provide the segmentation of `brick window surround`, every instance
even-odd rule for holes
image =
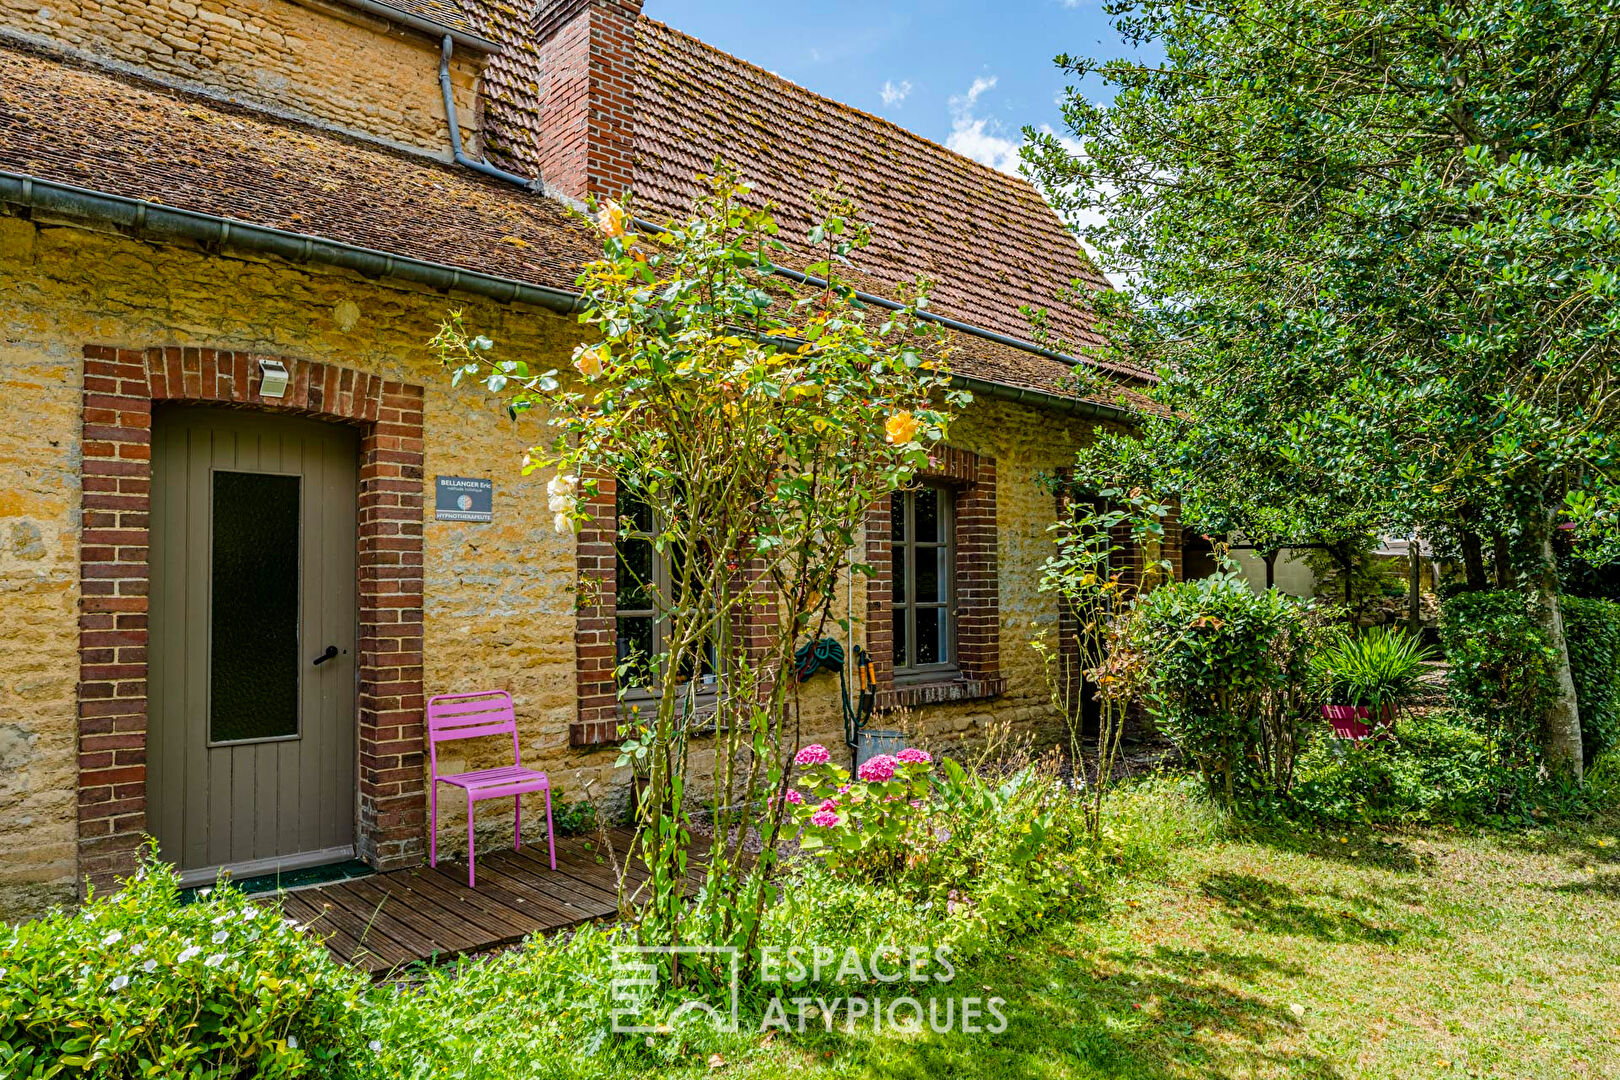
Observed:
[[[614,743],[618,738],[618,699],[615,675],[616,657],[616,574],[617,488],[614,476],[598,477],[595,492],[582,494],[581,507],[591,520],[576,536],[577,602],[575,630],[577,715],[570,727],[570,744],[578,748]]]
[[[597,747],[619,742],[621,713],[616,678],[617,650],[616,632],[617,562],[615,542],[617,534],[617,480],[609,476],[598,478],[596,491],[581,496],[581,506],[591,520],[577,535],[576,564],[578,594],[575,637],[577,714],[570,726],[570,745],[577,748]],[[762,585],[755,585],[755,599],[738,618],[737,629],[751,654],[761,658],[770,648],[772,630],[777,617],[774,599]],[[763,575],[758,563],[749,563],[742,572],[758,581]],[[769,681],[759,686],[760,693],[769,693]]]
[[[953,489],[955,500],[957,674],[945,679],[895,685],[893,659],[892,580],[892,533],[888,500],[868,513],[866,524],[866,561],[874,571],[867,581],[866,642],[878,684],[877,710],[995,697],[1005,689],[999,663],[1000,626],[997,563],[996,492],[996,459],[957,448],[941,447],[931,455],[929,468],[919,473],[918,479],[942,484]]]
[[[362,432],[359,468],[357,720],[358,855],[381,870],[421,861],[427,808],[423,774],[423,388],[342,367],[280,357],[290,376],[284,398],[260,399],[260,354],[189,347],[121,348],[93,345],[83,349],[83,403],[78,802],[79,876],[102,890],[133,870],[146,829],[147,657],[152,408],[156,403],[185,402],[268,410],[356,425]]]

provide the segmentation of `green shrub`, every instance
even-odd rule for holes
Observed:
[[[1586,783],[1599,810],[1620,810],[1620,746],[1601,753],[1587,771]]]
[[[365,997],[363,1029],[369,1046],[364,1075],[375,1080],[424,1080],[448,1076],[471,1080],[504,1080],[511,1077],[612,1077],[648,1072],[651,1054],[639,1041],[611,1035],[614,945],[631,943],[621,933],[586,924],[567,936],[530,938],[523,946],[494,956],[424,970],[414,982],[378,985]],[[647,1013],[654,1022],[667,1014],[658,1002]]]
[[[1460,593],[1446,600],[1440,629],[1443,647],[1451,666],[1447,679],[1454,706],[1472,717],[1500,728],[1504,739],[1521,745],[1532,754],[1542,714],[1556,692],[1557,656],[1537,621],[1534,598],[1514,591]],[[1560,603],[1581,716],[1583,748],[1588,761],[1620,742],[1620,603],[1561,595]]]
[[[1442,647],[1449,662],[1448,687],[1453,705],[1467,716],[1498,729],[1507,742],[1534,746],[1542,715],[1556,692],[1557,656],[1537,622],[1533,596],[1512,591],[1459,593],[1445,600],[1440,625]]]
[[[984,948],[1040,928],[1093,894],[1112,848],[1100,851],[1087,826],[1087,792],[1060,780],[1049,762],[1027,763],[1005,774],[979,774],[945,758],[931,777],[930,797],[909,812],[903,847],[910,855],[880,875],[853,859],[804,858],[789,866],[778,903],[768,911],[765,944],[854,947],[865,953],[878,946],[898,944],[948,945],[959,957],[970,957]],[[896,796],[894,805],[910,806],[910,801]],[[805,772],[827,778],[817,768]],[[909,779],[928,778],[919,771]]]
[[[1290,810],[1296,816],[1327,823],[1400,824],[1430,822],[1477,822],[1489,819],[1497,810],[1499,781],[1493,740],[1464,719],[1442,714],[1404,716],[1395,724],[1393,741],[1369,741],[1354,747],[1337,740],[1318,739],[1300,759],[1296,784],[1290,794]]]
[[[1572,672],[1578,699],[1584,753],[1588,762],[1593,762],[1606,751],[1620,744],[1620,602],[1564,596],[1560,600]]]
[[[91,899],[75,914],[58,912],[11,929],[9,938],[0,940],[0,1076],[22,1078],[80,1075],[111,1077],[291,1077],[329,1074],[354,1049],[360,977],[337,964],[316,940],[293,927],[273,906],[254,904],[233,889],[221,888],[186,904],[172,868],[149,860],[119,894]]]
[[[594,804],[585,799],[570,803],[560,803],[556,806],[554,814],[554,827],[557,834],[562,835],[588,834],[594,832],[597,826],[598,812]]]
[[[1132,609],[1121,645],[1142,682],[1147,705],[1159,729],[1196,763],[1214,799],[1228,807],[1240,800],[1263,801],[1290,788],[1302,733],[1319,718],[1319,706],[1310,691],[1308,658],[1316,634],[1308,623],[1308,606],[1273,589],[1256,595],[1240,578],[1221,576],[1167,584],[1143,596]]]

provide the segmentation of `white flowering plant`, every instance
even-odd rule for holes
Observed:
[[[150,857],[117,894],[89,898],[77,912],[62,911],[7,929],[0,941],[0,1076],[277,1078],[327,1075],[352,1053],[362,976],[336,963],[316,937],[296,929],[271,903],[256,902],[227,886],[184,894],[171,867]]]

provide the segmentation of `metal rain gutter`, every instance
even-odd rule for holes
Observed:
[[[336,0],[340,4],[424,33],[435,38],[450,36],[457,44],[488,54],[496,53],[501,48],[497,43],[486,38],[455,29],[377,0]]]
[[[1123,407],[1028,388],[1018,387],[952,372],[952,382],[975,395],[1039,407],[1051,411],[1064,412],[1074,415],[1118,422],[1134,426],[1140,419],[1135,412]]]
[[[451,140],[454,160],[459,164],[482,174],[523,188],[532,193],[542,193],[543,186],[539,178],[530,179],[498,168],[485,162],[473,158],[465,153],[460,133],[449,68],[454,46],[454,35],[446,32],[442,39],[439,79]]]
[[[0,169],[0,201],[79,218],[87,218],[161,237],[176,237],[275,255],[299,263],[316,263],[353,270],[368,277],[391,277],[442,290],[460,290],[500,301],[530,304],[564,314],[578,313],[585,306],[579,294],[322,238],[50,181]]]

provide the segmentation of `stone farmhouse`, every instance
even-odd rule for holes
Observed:
[[[0,821],[0,915],[26,915],[130,871],[148,834],[191,881],[355,858],[389,869],[426,856],[425,695],[495,687],[514,695],[525,764],[549,771],[560,799],[611,802],[627,778],[614,770],[620,710],[612,669],[621,638],[647,632],[646,615],[615,609],[615,507],[595,507],[600,527],[571,537],[552,532],[543,474],[521,476],[517,459],[543,428],[535,417],[515,422],[481,389],[454,389],[424,345],[452,308],[509,353],[561,368],[580,339],[574,279],[601,246],[585,200],[629,193],[642,217],[684,217],[702,173],[723,156],[776,207],[785,238],[805,234],[815,191],[841,181],[874,228],[856,280],[885,296],[920,272],[936,280],[935,310],[959,323],[954,372],[976,397],[924,485],[871,514],[864,555],[878,575],[855,586],[856,637],[874,656],[879,705],[936,738],[969,737],[995,720],[1041,729],[1055,720],[1031,637],[1058,624],[1057,603],[1036,588],[1056,506],[1037,474],[1062,468],[1097,425],[1129,424],[1145,375],[1105,370],[1106,392],[1076,393],[1072,358],[1032,345],[1022,306],[1051,307],[1053,326],[1074,349],[1097,340],[1083,318],[1055,300],[1070,280],[1107,287],[1032,187],[866,114],[816,95],[646,17],[628,0],[0,0]],[[841,744],[836,679],[821,678],[818,739]],[[600,583],[582,609],[581,573]]]

